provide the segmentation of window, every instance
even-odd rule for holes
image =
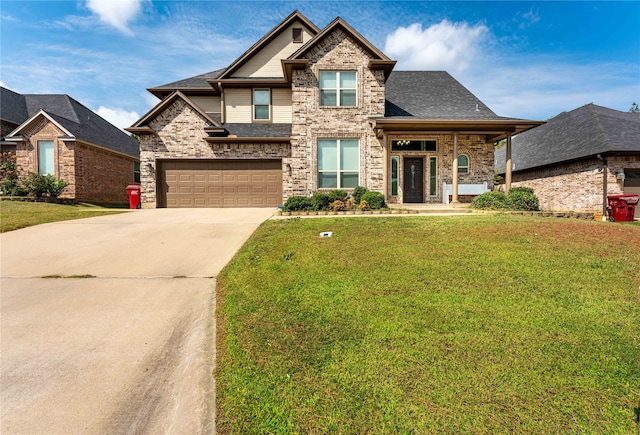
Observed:
[[[271,100],[270,93],[270,89],[253,89],[253,98],[254,112],[253,116],[254,120],[270,120],[270,104]]]
[[[140,162],[134,162],[134,182],[139,183],[140,183],[141,178],[140,175]]]
[[[437,178],[437,161],[435,157],[431,157],[429,160],[429,193],[432,197],[437,195],[437,184],[436,186]]]
[[[392,140],[392,151],[436,151],[436,140]]]
[[[359,141],[352,139],[324,139],[318,141],[318,188],[354,188],[358,186],[359,182]]]
[[[55,175],[54,166],[54,141],[38,141],[38,172],[45,175],[50,174]]]
[[[302,28],[293,28],[292,31],[292,41],[295,43],[302,43],[303,41],[303,35]]]
[[[333,71],[322,71],[320,74],[320,106],[356,106],[356,71],[343,71],[339,72]]]
[[[392,157],[391,160],[391,195],[393,196],[397,196],[398,194],[398,169],[399,161],[398,157]]]
[[[467,155],[461,154],[458,158],[458,173],[468,173],[469,171],[469,159]]]

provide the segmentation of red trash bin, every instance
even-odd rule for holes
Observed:
[[[615,195],[607,196],[609,213],[609,220],[613,222],[633,222],[634,218],[635,208],[639,201],[640,196],[636,194],[624,194],[620,195]]]
[[[140,192],[141,190],[139,185],[128,185],[126,188],[129,199],[130,209],[140,209],[141,205]]]

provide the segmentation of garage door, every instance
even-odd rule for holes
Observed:
[[[640,195],[640,170],[625,169],[625,178],[623,190],[623,193],[628,194],[636,194]],[[634,219],[640,219],[640,203],[635,208],[635,212]]]
[[[172,161],[160,161],[158,165],[158,206],[171,208],[182,207],[206,207],[210,208],[221,207],[275,207],[282,204],[282,162],[277,160],[174,160]]]

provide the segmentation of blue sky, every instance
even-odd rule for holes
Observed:
[[[339,15],[391,58],[398,60],[396,70],[419,69],[448,71],[499,115],[543,120],[591,102],[626,112],[634,101],[640,102],[640,2],[556,1],[450,1],[432,2],[410,1],[172,1],[128,0],[16,1],[1,0],[0,5],[0,81],[3,86],[20,93],[67,93],[121,128],[131,125],[159,101],[145,89],[225,67],[294,10],[298,9],[321,29]]]

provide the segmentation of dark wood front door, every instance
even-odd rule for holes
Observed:
[[[421,203],[424,201],[423,178],[423,158],[404,158],[404,184],[403,202],[408,203]]]

